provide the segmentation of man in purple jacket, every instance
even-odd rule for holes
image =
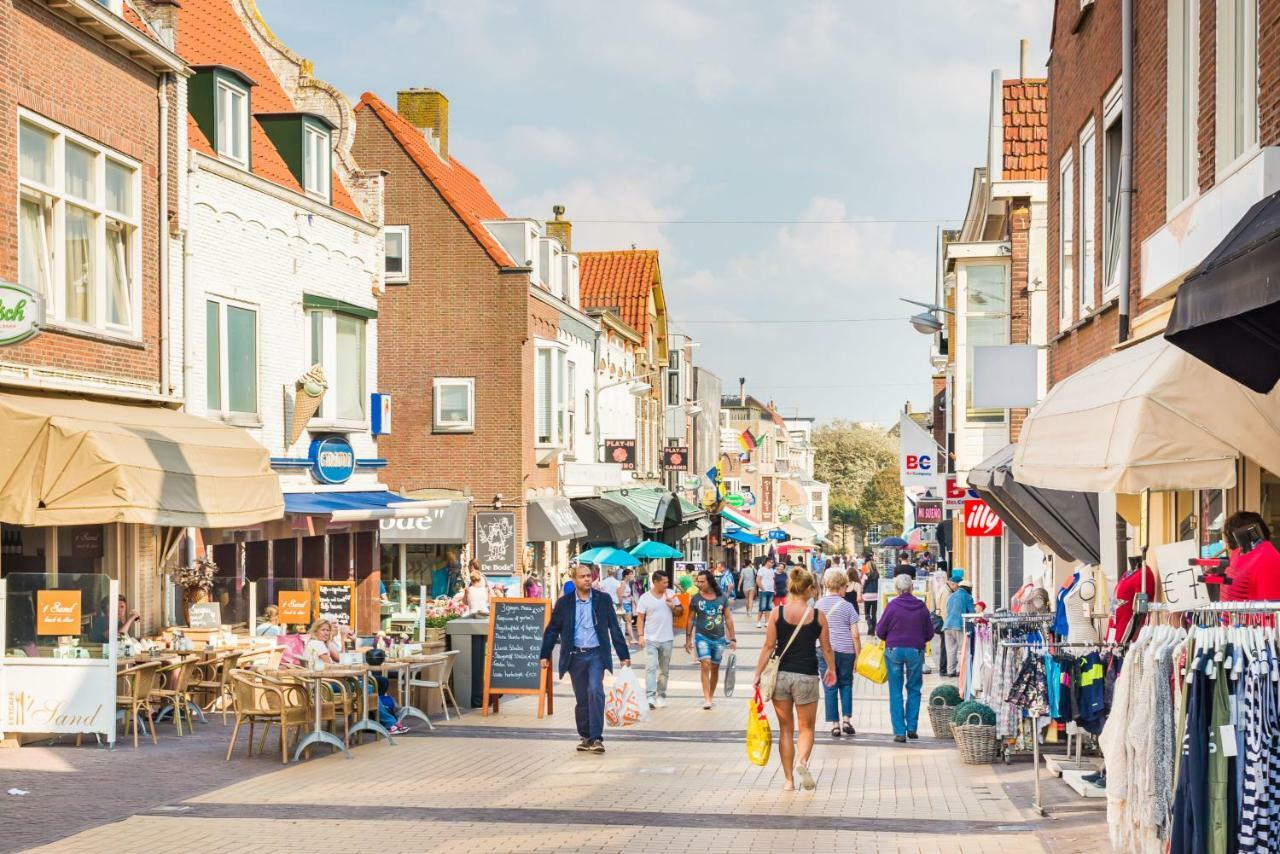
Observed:
[[[876,634],[885,644],[885,657],[888,673],[891,719],[895,742],[904,743],[909,738],[918,739],[918,722],[925,646],[934,636],[932,617],[924,602],[913,595],[913,578],[905,573],[894,576],[893,585],[897,594],[888,604],[876,624]],[[905,705],[903,695],[904,683],[906,692]]]

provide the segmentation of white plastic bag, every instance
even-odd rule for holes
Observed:
[[[616,674],[614,684],[606,695],[605,718],[611,726],[629,726],[648,719],[648,709],[644,686],[630,666],[619,668]]]

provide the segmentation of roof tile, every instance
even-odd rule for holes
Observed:
[[[452,156],[444,161],[427,141],[421,132],[376,96],[366,91],[356,107],[357,114],[369,110],[382,121],[384,125],[467,227],[495,263],[504,267],[518,266],[484,225],[483,220],[507,219],[506,215],[475,175]]]
[[[1004,80],[1003,85],[1004,126],[1003,165],[1003,181],[1027,180],[1045,181],[1048,175],[1047,81],[1041,78]]]
[[[653,286],[658,276],[658,250],[632,250],[579,253],[580,269],[580,291],[582,305],[587,308],[616,308],[624,322],[643,335],[648,335],[647,313]]]

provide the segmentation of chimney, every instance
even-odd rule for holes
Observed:
[[[566,252],[572,252],[571,238],[572,234],[572,222],[563,218],[565,207],[557,204],[553,206],[554,219],[546,223],[546,229],[548,236],[559,240]]]
[[[1020,52],[1019,75],[1020,79],[1026,79],[1027,75],[1027,68],[1029,49],[1029,40],[1024,38],[1020,40]]]
[[[745,378],[740,377],[739,382],[740,394],[739,392],[740,404],[741,406],[745,406]]]
[[[425,138],[443,160],[448,160],[448,99],[439,91],[427,88],[414,88],[397,92],[397,112],[413,126],[423,132]]]

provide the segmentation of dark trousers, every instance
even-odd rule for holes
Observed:
[[[867,635],[873,635],[876,629],[878,606],[879,602],[877,600],[864,603],[865,607],[865,618],[868,626]]]
[[[590,741],[602,740],[603,733],[605,696],[603,687],[604,663],[602,656],[597,652],[582,653],[571,650],[570,655],[569,672],[575,696],[575,718],[579,736]]]

